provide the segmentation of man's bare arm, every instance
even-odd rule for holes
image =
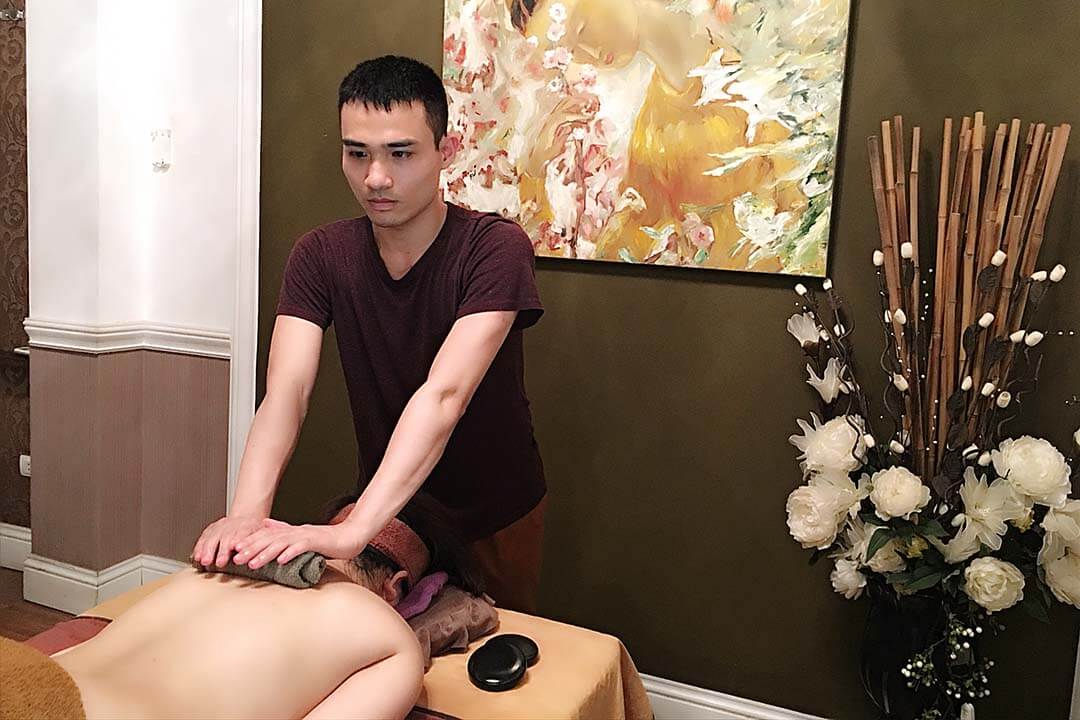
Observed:
[[[374,536],[396,515],[423,483],[441,457],[452,432],[507,336],[516,317],[516,311],[496,311],[468,315],[456,321],[436,356],[427,379],[408,402],[391,437],[382,462],[348,518],[341,525],[286,527],[268,523],[242,542],[236,561],[257,568],[272,560],[285,563],[305,551],[312,550],[333,558],[351,558],[360,552]]]
[[[192,556],[205,566],[215,562],[220,567],[225,567],[237,542],[261,526],[261,521],[267,517],[283,470],[294,450],[300,429],[307,412],[318,369],[324,330],[311,322],[291,316],[279,316],[274,325],[267,371],[267,392],[256,413],[248,435],[239,470],[236,495],[227,516],[208,526],[196,544]]]

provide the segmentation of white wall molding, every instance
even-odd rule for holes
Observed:
[[[31,528],[5,523],[0,523],[0,567],[13,570],[22,571],[23,565],[30,553],[31,545]]]
[[[237,176],[237,232],[235,313],[230,372],[229,440],[226,507],[223,513],[231,506],[235,492],[238,471],[247,436],[255,411],[255,392],[258,313],[259,213],[262,64],[262,0],[243,0],[240,9],[238,52],[240,100],[238,107]]]
[[[100,354],[143,349],[225,359],[231,359],[231,344],[229,331],[224,330],[145,322],[101,324],[72,323],[31,317],[24,320],[24,327],[29,337],[31,347],[63,350],[88,354]]]
[[[652,705],[656,720],[825,720],[819,717],[719,692],[704,689],[653,676],[642,674],[641,676]]]
[[[31,553],[23,565],[23,595],[25,600],[73,614],[77,614],[130,590],[186,567],[183,563],[174,560],[148,555],[138,555],[100,571],[91,570],[74,565],[35,555]]]

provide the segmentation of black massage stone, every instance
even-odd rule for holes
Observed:
[[[526,661],[527,667],[531,667],[538,661],[539,650],[535,641],[525,636],[518,634],[504,634],[493,637],[486,644],[499,643],[507,643],[516,646],[522,653]]]
[[[516,686],[525,673],[527,665],[523,654],[515,645],[508,643],[493,643],[489,642],[476,650],[469,659],[467,666],[469,678],[476,687],[487,691],[496,692],[508,690]]]

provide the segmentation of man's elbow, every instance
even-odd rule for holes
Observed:
[[[430,400],[437,409],[438,415],[452,425],[456,424],[464,414],[471,397],[471,393],[467,393],[464,389],[451,385],[443,385],[432,383],[427,383],[424,389]]]

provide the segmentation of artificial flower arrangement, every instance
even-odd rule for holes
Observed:
[[[974,702],[990,695],[988,670],[994,663],[979,651],[979,637],[1002,629],[998,613],[1019,605],[1045,621],[1053,598],[1080,608],[1080,500],[1070,498],[1075,471],[1061,451],[1043,438],[1005,436],[1003,430],[1039,377],[1040,302],[1066,276],[1065,266],[1036,270],[1048,208],[1061,167],[1070,126],[1031,125],[1023,138],[1018,120],[998,125],[988,163],[984,161],[983,113],[964,118],[951,177],[952,119],[945,120],[936,243],[926,242],[927,256],[936,249],[933,266],[920,246],[917,214],[920,128],[912,129],[910,174],[905,184],[903,119],[882,122],[882,143],[870,137],[869,152],[882,247],[872,254],[882,302],[885,423],[873,423],[869,402],[853,368],[852,320],[829,279],[823,283],[823,296],[797,284],[802,310],[786,323],[808,358],[809,384],[820,394],[822,418],[814,414],[790,440],[799,450],[805,484],[792,491],[786,505],[790,534],[805,548],[833,560],[832,586],[847,599],[870,595],[871,602],[861,675],[868,693],[886,716],[932,720],[972,715]],[[1077,429],[1070,452],[1074,467],[1080,435]]]

